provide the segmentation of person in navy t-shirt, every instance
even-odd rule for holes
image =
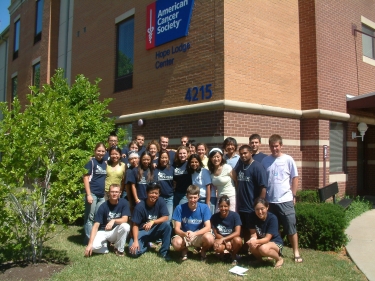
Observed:
[[[87,173],[83,176],[83,180],[86,194],[85,201],[84,224],[85,235],[84,244],[88,244],[87,243],[90,237],[91,230],[94,223],[94,218],[97,211],[101,204],[105,202],[104,195],[106,174],[106,170],[107,164],[103,158],[106,152],[105,147],[103,143],[98,143],[94,150],[94,157],[89,160],[85,167]]]
[[[214,242],[214,238],[211,232],[211,225],[210,221],[211,215],[210,209],[207,205],[198,202],[200,189],[194,185],[190,185],[187,190],[186,194],[188,201],[187,203],[177,206],[173,214],[172,218],[174,221],[174,230],[176,234],[172,239],[172,245],[176,251],[182,251],[181,261],[187,260],[188,246],[201,247],[201,260],[206,262],[206,251],[211,248]]]
[[[168,149],[169,142],[169,138],[166,136],[160,136],[159,138],[160,150],[167,150],[168,152],[170,161],[169,163],[172,167],[175,157],[175,151],[170,149]],[[160,152],[159,153],[160,155]]]
[[[132,212],[135,205],[134,197],[132,193],[131,187],[131,183],[128,179],[132,177],[133,169],[138,167],[139,163],[139,156],[137,152],[138,151],[129,151],[128,154],[128,161],[130,165],[129,165],[127,171],[126,169],[125,182],[125,193],[127,193],[121,196],[129,201],[130,208]]]
[[[107,241],[114,243],[114,250],[117,256],[124,256],[124,248],[127,236],[130,230],[130,226],[127,222],[130,215],[130,211],[128,203],[124,198],[120,198],[120,185],[116,184],[112,184],[109,188],[109,199],[99,207],[98,211],[95,216],[95,222],[92,228],[89,242],[85,250],[85,256],[91,256],[92,253],[108,253],[108,248]]]
[[[192,184],[192,179],[191,175],[187,172],[187,162],[189,154],[188,153],[188,148],[184,146],[179,146],[176,152],[174,164],[173,163],[174,169],[174,176],[173,178],[175,182],[174,206],[175,209],[177,205],[187,203],[186,192],[187,188]]]
[[[161,188],[161,192],[160,196],[163,198],[166,203],[168,209],[169,215],[169,219],[171,222],[173,211],[173,203],[174,191],[173,178],[174,168],[170,165],[169,154],[167,150],[161,150],[159,154],[158,162],[158,166],[154,171],[154,180],[160,184]]]
[[[138,257],[147,251],[149,243],[161,239],[162,241],[162,245],[159,251],[159,255],[166,260],[170,260],[169,251],[171,232],[172,229],[168,220],[169,212],[163,199],[159,198],[161,186],[155,182],[147,184],[147,199],[136,205],[131,218],[134,224],[132,229],[133,237],[129,243],[129,253],[134,257]]]
[[[233,171],[233,176],[236,182],[237,190],[236,199],[237,197],[237,210],[243,223],[242,232],[242,236],[246,242],[249,238],[249,232],[247,230],[249,226],[247,223],[249,214],[254,211],[253,203],[255,198],[260,197],[265,198],[266,194],[267,179],[266,172],[262,165],[258,162],[252,159],[251,147],[247,145],[242,145],[239,150],[241,160]],[[247,246],[245,243],[243,251]]]
[[[228,195],[224,195],[219,198],[218,204],[219,208],[219,213],[215,213],[211,218],[211,222],[213,231],[215,236],[214,249],[216,253],[223,257],[225,249],[231,253],[232,265],[237,265],[237,254],[243,245],[241,236],[240,238],[241,231],[241,227],[242,223],[238,213],[229,210],[230,202]]]
[[[149,151],[144,151],[140,158],[140,163],[138,167],[133,169],[125,181],[131,184],[131,191],[134,198],[135,204],[137,204],[142,200],[146,200],[147,196],[146,190],[147,184],[153,180],[153,167],[151,164],[151,157]]]
[[[251,253],[257,258],[258,263],[263,261],[261,257],[270,257],[276,261],[275,268],[280,268],[283,264],[282,251],[283,245],[283,241],[279,233],[278,228],[278,221],[276,216],[268,211],[269,207],[269,203],[263,198],[256,198],[254,204],[255,212],[252,213],[248,219],[249,219],[250,232],[251,236],[250,240],[246,241],[250,248]]]
[[[261,138],[259,134],[252,134],[249,138],[249,146],[251,147],[252,151],[251,150],[252,156],[252,158],[260,163],[261,163],[264,158],[268,156],[267,155],[259,151],[259,149],[261,145]]]

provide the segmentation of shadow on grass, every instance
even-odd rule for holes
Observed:
[[[67,239],[68,241],[78,245],[80,246],[84,245],[84,232],[83,228],[81,228],[76,231],[76,234],[68,236]]]

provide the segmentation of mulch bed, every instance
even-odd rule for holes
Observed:
[[[27,263],[16,263],[8,262],[0,265],[0,280],[7,280],[11,281],[16,280],[18,281],[23,280],[40,280],[49,279],[53,274],[59,272],[66,266],[62,264],[58,264],[43,262],[34,265]]]

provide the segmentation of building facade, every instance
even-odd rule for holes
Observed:
[[[186,135],[198,142],[205,142],[210,147],[220,145],[227,136],[235,137],[240,144],[248,143],[249,134],[258,133],[262,136],[263,152],[268,153],[268,136],[278,132],[283,138],[284,152],[293,156],[297,163],[300,176],[300,188],[313,189],[338,181],[341,195],[375,194],[375,188],[371,185],[375,159],[375,79],[374,31],[375,27],[375,0],[364,1],[334,0],[323,1],[305,0],[272,1],[202,0],[132,0],[128,1],[108,0],[12,0],[10,8],[9,46],[7,84],[11,85],[17,77],[17,95],[23,103],[29,86],[47,83],[57,67],[62,67],[69,82],[82,73],[92,81],[101,77],[100,87],[102,98],[115,98],[109,107],[119,126],[132,126],[132,135],[143,134],[147,140],[156,139],[162,134],[169,136],[171,146],[178,146],[181,135]],[[360,122],[369,126],[363,138],[352,138],[352,132],[359,134],[357,127]],[[7,86],[7,99],[10,103],[15,93]],[[138,119],[144,120],[144,126],[138,126]],[[185,33],[178,32],[185,27]]]

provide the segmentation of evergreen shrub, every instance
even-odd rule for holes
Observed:
[[[317,190],[298,190],[296,196],[296,201],[298,202],[315,203],[319,203],[320,201],[319,196]]]
[[[299,239],[299,244],[301,248],[309,248],[324,251],[336,251],[342,248],[349,241],[345,231],[348,225],[345,215],[344,209],[338,205],[327,203],[299,203],[295,205],[296,210],[297,228]]]

